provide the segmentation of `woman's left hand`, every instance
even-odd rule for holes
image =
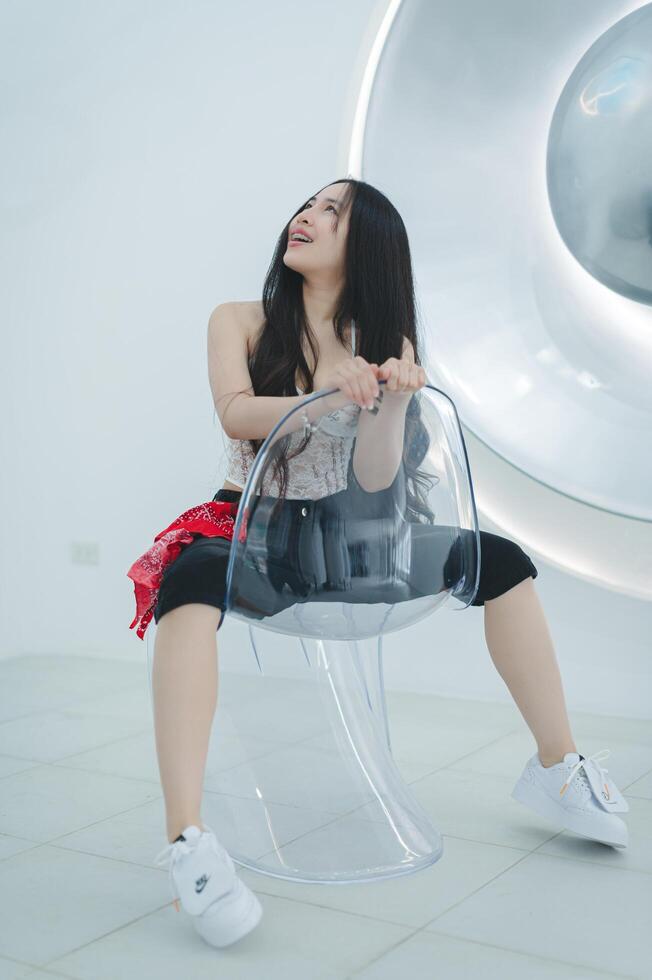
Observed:
[[[377,380],[386,380],[386,384],[381,387],[381,391],[386,388],[392,391],[415,392],[427,384],[427,380],[424,368],[416,364],[409,358],[398,359],[391,357],[376,369]]]

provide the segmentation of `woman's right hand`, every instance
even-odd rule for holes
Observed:
[[[327,379],[324,388],[339,387],[348,402],[354,402],[362,408],[374,409],[374,400],[379,394],[378,372],[379,368],[376,363],[369,363],[362,356],[358,355],[344,362],[333,370]]]

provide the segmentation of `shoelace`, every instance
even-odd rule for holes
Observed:
[[[174,896],[176,890],[172,873],[174,864],[180,854],[188,854],[193,850],[196,845],[190,846],[186,840],[176,840],[167,844],[159,853],[155,859],[155,864],[159,866],[167,866],[169,871],[169,880],[171,892]],[[204,822],[203,823],[205,830],[210,831],[213,836],[209,839],[215,852],[219,854],[219,850],[216,844],[216,839],[213,828]],[[179,912],[179,897],[177,894],[173,901],[176,911]]]
[[[560,797],[564,794],[576,774],[582,768],[587,769],[591,764],[597,772],[598,777],[604,786],[606,792],[608,793],[608,789],[604,776],[609,770],[598,765],[598,760],[606,759],[611,754],[609,749],[604,749],[593,755],[580,760],[573,766],[567,779],[560,790]],[[580,773],[583,782],[584,788],[592,792],[590,782],[585,773]]]

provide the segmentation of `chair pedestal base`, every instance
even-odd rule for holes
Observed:
[[[377,880],[412,873],[436,862],[443,853],[441,837],[396,766],[391,753],[382,675],[381,638],[348,641],[281,636],[249,626],[249,633],[261,673],[247,676],[220,670],[220,692],[207,763],[202,814],[238,865],[278,878],[314,883],[346,883]],[[224,642],[220,644],[220,664],[229,658]],[[242,643],[237,658],[242,663]]]

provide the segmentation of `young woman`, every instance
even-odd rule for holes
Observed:
[[[313,391],[337,386],[359,412],[373,407],[381,379],[389,390],[415,392],[426,383],[418,348],[411,262],[407,235],[400,215],[385,196],[366,182],[345,178],[326,186],[302,205],[282,230],[260,301],[220,304],[210,316],[208,331],[209,379],[216,409],[230,443],[230,469],[215,502],[237,505],[255,454],[275,424]],[[241,881],[227,852],[200,818],[204,770],[217,695],[217,629],[224,606],[225,576],[230,544],[227,536],[198,537],[186,544],[162,576],[153,617],[158,624],[153,671],[156,744],[166,807],[168,846],[164,851],[183,908],[192,915],[196,929],[211,945],[226,946],[256,927],[262,912],[255,895]],[[629,808],[594,757],[588,760],[577,752],[566,710],[560,675],[548,626],[534,586],[537,570],[523,550],[510,539],[482,531],[480,585],[473,605],[484,606],[484,630],[489,653],[537,742],[538,752],[527,763],[512,795],[558,826],[615,846],[627,846],[627,825],[615,814]],[[326,468],[320,478],[324,495],[337,488],[337,473]]]

